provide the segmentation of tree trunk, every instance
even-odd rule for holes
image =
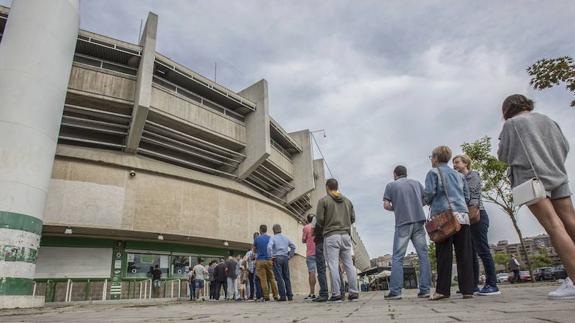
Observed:
[[[526,250],[522,233],[518,225],[515,215],[515,213],[511,211],[512,212],[508,212],[509,215],[511,219],[520,241],[522,251],[525,258],[528,269],[530,274],[532,284],[533,283],[535,282],[535,278],[533,274],[533,271],[529,257]]]

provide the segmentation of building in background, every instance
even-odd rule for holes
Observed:
[[[550,237],[546,234],[541,234],[536,236],[523,238],[524,240],[526,251],[529,257],[532,257],[541,254],[546,254],[552,262],[553,264],[557,265],[561,263],[559,257],[551,243]],[[491,245],[491,251],[494,256],[497,253],[502,253],[510,255],[514,253],[523,264],[526,264],[526,259],[524,254],[522,251],[520,243],[510,243],[506,240],[501,240],[495,245]]]
[[[298,247],[297,254],[290,262],[293,288],[296,293],[307,293],[307,271],[305,263],[305,248],[300,238],[306,214],[313,212],[319,198],[325,195],[325,178],[322,160],[314,160],[310,130],[289,133],[269,115],[268,84],[264,79],[236,93],[155,51],[158,17],[150,12],[144,27],[140,42],[135,44],[83,30],[79,30],[60,126],[54,164],[43,216],[42,237],[37,255],[33,286],[26,293],[46,297],[46,301],[68,301],[151,297],[151,287],[148,281],[150,268],[159,264],[164,279],[160,293],[162,297],[182,297],[186,291],[186,271],[201,258],[207,263],[234,253],[245,253],[252,244],[252,235],[261,224],[281,224],[283,231]],[[369,268],[369,257],[355,227],[353,233],[355,262],[360,272]],[[9,8],[0,6],[0,37],[9,18]],[[8,256],[2,248],[2,257]]]

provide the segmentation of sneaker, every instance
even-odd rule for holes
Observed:
[[[288,300],[284,297],[280,298],[276,301],[283,302],[287,301]]]
[[[498,288],[499,287],[495,286],[485,285],[477,294],[481,296],[485,296],[500,295],[501,293]]]
[[[401,300],[402,298],[403,297],[399,294],[392,294],[391,292],[384,296],[384,299],[389,300]]]
[[[328,302],[335,303],[341,303],[343,300],[342,296],[333,296],[329,298]]]
[[[318,297],[312,300],[312,302],[321,303],[326,302],[328,301],[328,297],[326,296],[318,296]]]
[[[349,293],[348,296],[348,301],[353,302],[353,301],[357,301],[359,297],[358,293]]]
[[[566,278],[560,287],[554,291],[550,292],[547,296],[551,299],[559,300],[568,299],[575,299],[575,287],[571,279],[567,278]]]
[[[417,296],[419,298],[429,298],[430,296],[430,292],[419,292]]]
[[[315,295],[309,294],[308,296],[304,298],[304,300],[309,301],[309,300],[313,300],[315,297]]]

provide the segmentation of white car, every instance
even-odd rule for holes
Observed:
[[[497,282],[499,283],[508,282],[509,280],[509,274],[507,273],[501,273],[497,274]]]

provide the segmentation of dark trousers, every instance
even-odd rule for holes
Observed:
[[[209,298],[212,299],[216,299],[215,294],[216,296],[216,281],[214,280],[212,281],[210,281],[210,288],[209,292],[210,292]]]
[[[327,297],[329,296],[328,292],[328,288],[326,272],[326,263],[324,253],[324,246],[323,241],[316,244],[316,251],[315,258],[316,256],[317,277],[318,283],[320,287],[319,292],[319,297]]]
[[[497,286],[497,280],[496,276],[495,265],[490,251],[488,239],[489,220],[487,212],[484,210],[480,210],[480,222],[474,224],[470,226],[471,231],[473,250],[473,260],[474,278],[475,286],[479,286],[479,278],[480,274],[478,256],[481,260],[485,269],[486,277],[485,285],[493,286]]]
[[[255,291],[255,296],[258,300],[262,298],[263,298],[263,294],[260,280],[258,276],[256,274],[254,279]]]
[[[455,249],[459,288],[462,294],[467,295],[473,294],[474,285],[473,268],[473,249],[471,240],[470,225],[461,225],[461,230],[454,235],[439,243],[436,243],[437,272],[437,277],[436,292],[443,295],[449,296],[451,292],[453,253],[453,249]]]
[[[193,281],[189,282],[190,297],[190,301],[191,300],[195,299],[196,295],[195,294],[195,283],[196,282]]]
[[[254,290],[255,284],[255,273],[248,272],[248,276],[249,290],[250,292],[248,296],[249,299],[254,299],[255,295],[255,288]]]
[[[223,287],[224,293],[224,298],[227,298],[227,285],[226,281],[215,281],[215,291],[214,296],[216,300],[219,300],[221,294],[221,290]]]
[[[293,295],[291,285],[289,269],[289,258],[286,256],[276,256],[276,257],[273,263],[274,274],[277,282],[279,297],[280,295],[280,299],[286,299],[286,295],[289,300],[293,299]]]

